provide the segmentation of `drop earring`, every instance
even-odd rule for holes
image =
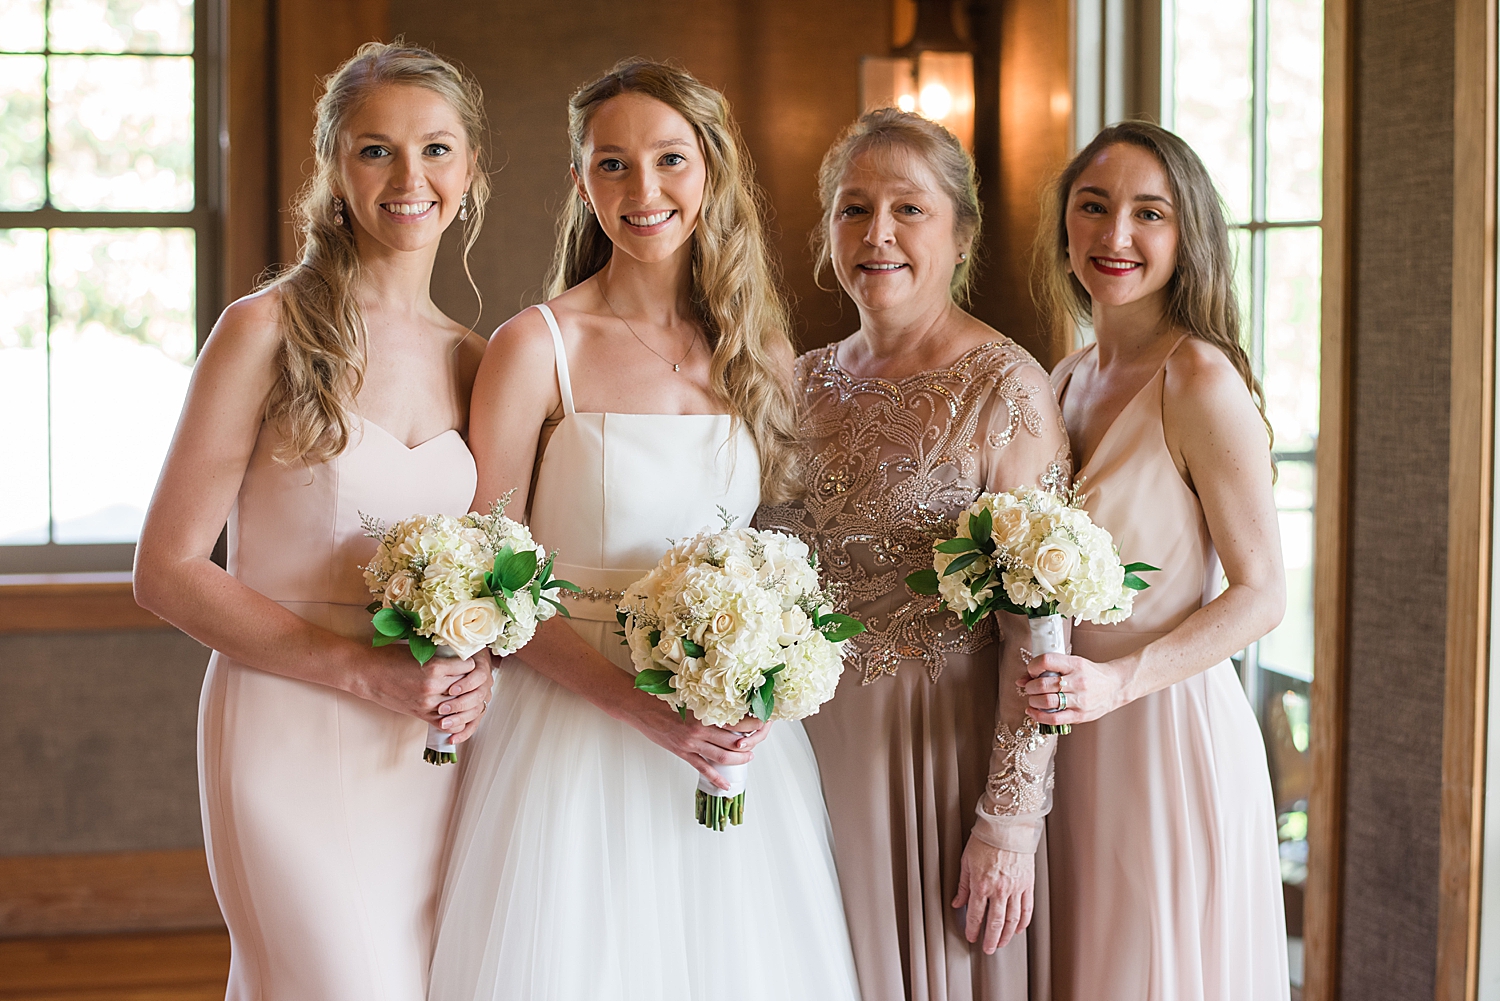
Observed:
[[[468,192],[466,191],[461,194],[459,218],[462,221],[467,221],[469,214],[467,204]]]
[[[343,200],[339,197],[335,196],[333,199],[334,217],[334,224],[341,227],[344,223],[344,218],[343,214],[344,204]]]

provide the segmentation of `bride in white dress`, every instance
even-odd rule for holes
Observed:
[[[757,198],[723,97],[677,68],[639,60],[621,64],[569,102],[575,190],[564,215],[549,304],[524,311],[494,334],[474,389],[470,438],[480,473],[476,506],[513,489],[512,512],[527,510],[535,537],[560,554],[556,574],[588,589],[570,604],[572,620],[548,620],[522,655],[504,662],[488,718],[467,748],[431,976],[431,1001],[580,999],[842,1001],[859,997],[815,759],[798,723],[713,728],[682,720],[663,701],[633,689],[629,655],[615,634],[614,600],[660,558],[670,540],[719,523],[720,507],[745,526],[761,501],[786,497],[795,483],[790,441],[795,429],[787,321],[767,264]],[[693,799],[698,773],[717,777],[710,764],[748,762],[754,753],[744,824],[719,833],[696,824]]]

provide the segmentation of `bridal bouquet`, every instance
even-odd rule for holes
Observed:
[[[842,642],[865,630],[855,618],[833,612],[805,544],[791,535],[750,529],[731,530],[728,516],[723,531],[705,531],[673,545],[653,570],[626,590],[617,612],[637,673],[635,685],[707,725],[728,726],[751,716],[761,720],[797,720],[813,714],[834,695],[842,668]],[[695,797],[698,823],[718,831],[742,823],[747,765],[714,765],[731,786],[724,792],[702,777]]]
[[[531,640],[538,623],[565,609],[556,599],[557,589],[578,590],[575,584],[551,578],[552,559],[535,543],[527,527],[503,515],[508,496],[492,505],[489,515],[417,515],[390,526],[361,514],[366,535],[380,541],[375,555],[364,569],[365,582],[376,599],[369,606],[375,628],[374,647],[406,641],[415,659],[423,665],[435,655],[467,658],[486,646],[501,657],[515,653]],[[437,765],[458,760],[449,734],[430,725],[424,759]]]
[[[1150,586],[1137,573],[1158,569],[1142,562],[1123,565],[1109,533],[1093,523],[1076,498],[1025,486],[1001,493],[984,493],[958,517],[955,537],[934,544],[933,567],[908,575],[906,585],[917,594],[938,595],[970,630],[995,610],[1024,615],[1029,619],[1031,642],[1030,657],[1067,652],[1062,629],[1064,617],[1101,624],[1115,624],[1131,616],[1134,592]],[[1043,734],[1068,733],[1070,726],[1040,725]]]

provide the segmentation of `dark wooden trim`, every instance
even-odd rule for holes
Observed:
[[[0,857],[0,939],[61,935],[222,928],[223,922],[211,884],[204,851],[199,849],[161,851]]]
[[[1320,434],[1317,457],[1316,536],[1314,603],[1316,669],[1311,695],[1312,786],[1309,805],[1309,862],[1304,915],[1304,1001],[1334,1001],[1338,998],[1341,913],[1347,627],[1348,545],[1352,440],[1351,378],[1355,333],[1352,327],[1353,225],[1353,42],[1351,0],[1325,0],[1325,91]]]
[[[1435,998],[1439,1001],[1470,1001],[1477,996],[1482,860],[1492,537],[1495,290],[1496,0],[1456,0],[1452,303],[1446,656],[1440,833],[1440,885]]]
[[[215,930],[126,935],[76,936],[0,941],[0,1001],[218,1001],[224,998],[230,963],[230,942],[226,931]]]
[[[166,622],[135,603],[130,572],[118,573],[79,573],[0,575],[0,634],[57,631],[75,632],[109,630],[171,628]]]
[[[272,0],[220,0],[227,6],[228,42],[226,57],[226,131],[229,141],[224,164],[226,179],[226,222],[223,285],[227,302],[252,292],[258,278],[277,260],[276,240],[278,195],[275,178],[277,150],[274,110],[272,30]]]

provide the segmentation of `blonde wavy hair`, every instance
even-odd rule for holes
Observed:
[[[982,214],[977,175],[973,159],[953,133],[938,123],[893,107],[865,112],[841,134],[823,157],[818,176],[818,189],[823,216],[819,228],[812,233],[811,244],[814,261],[814,279],[821,289],[821,274],[830,263],[831,235],[838,189],[853,160],[868,152],[905,151],[929,168],[953,204],[957,238],[968,256],[957,265],[949,288],[956,302],[967,304],[976,269]]]
[[[367,359],[367,330],[356,299],[361,264],[349,219],[338,222],[334,202],[339,142],[349,116],[376,87],[397,84],[425,87],[446,99],[462,121],[470,151],[477,156],[468,193],[468,218],[463,223],[462,255],[471,286],[480,295],[469,270],[469,253],[480,232],[490,191],[484,140],[486,129],[482,92],[476,82],[452,64],[424,48],[397,42],[368,42],[324,81],[325,89],[318,103],[313,143],[315,170],[291,205],[302,248],[299,262],[264,285],[278,293],[281,334],[277,379],[266,404],[266,419],[282,426],[285,435],[276,457],[285,462],[324,462],[346,449],[352,430],[354,402],[362,385]]]
[[[797,431],[796,406],[789,374],[780,359],[792,353],[788,308],[779,290],[778,275],[767,250],[763,222],[764,200],[753,180],[753,169],[724,96],[677,66],[638,58],[620,62],[602,77],[580,88],[569,101],[569,132],[572,165],[581,177],[585,173],[584,148],[593,115],[605,101],[628,92],[656,99],[679,113],[691,126],[706,156],[706,184],[699,219],[691,239],[691,303],[712,349],[710,388],[749,429],[760,457],[762,499],[768,503],[793,499],[801,490],[795,443]],[[608,263],[615,248],[574,186],[570,190],[560,215],[560,231],[546,295],[551,299],[596,274]]]
[[[1171,325],[1221,349],[1244,381],[1274,442],[1274,432],[1266,416],[1264,392],[1241,340],[1241,315],[1234,282],[1234,262],[1223,203],[1202,161],[1183,139],[1156,124],[1128,120],[1105,128],[1070,161],[1044,193],[1041,221],[1033,253],[1032,289],[1034,298],[1054,329],[1063,327],[1069,319],[1086,325],[1092,321],[1092,299],[1084,286],[1070,270],[1066,218],[1072,188],[1088,164],[1109,147],[1124,144],[1146,150],[1155,156],[1167,177],[1178,220],[1177,264],[1167,284],[1166,319]]]

